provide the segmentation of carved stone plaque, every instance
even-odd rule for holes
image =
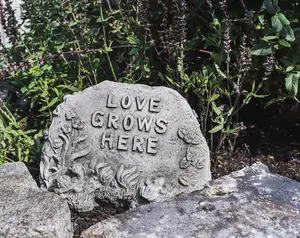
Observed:
[[[107,80],[95,86],[88,88],[82,92],[65,97],[64,102],[56,108],[51,126],[46,136],[47,140],[43,148],[40,166],[40,176],[42,188],[59,194],[66,199],[73,208],[79,211],[87,211],[92,209],[97,205],[96,201],[107,201],[119,204],[128,203],[133,206],[149,202],[166,200],[181,192],[188,192],[200,189],[211,179],[209,149],[200,129],[196,116],[184,98],[174,90],[163,87],[154,87],[116,83]]]

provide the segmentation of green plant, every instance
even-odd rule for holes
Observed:
[[[15,161],[17,160],[25,162],[31,162],[34,156],[34,152],[36,152],[35,143],[35,136],[36,130],[26,130],[26,118],[21,119],[23,120],[17,121],[16,119],[7,107],[4,102],[0,99],[0,158],[0,164],[1,164],[7,161]]]
[[[26,135],[34,141],[33,129],[37,134],[36,139],[41,140],[41,136],[50,124],[54,108],[62,101],[64,96],[106,80],[131,83],[144,83],[150,85],[167,85],[177,90],[187,98],[198,114],[202,130],[210,144],[212,151],[218,151],[225,147],[233,151],[236,139],[243,125],[240,119],[240,113],[254,98],[263,105],[267,105],[290,98],[298,100],[299,91],[298,87],[300,74],[299,43],[299,4],[291,0],[282,1],[279,8],[277,0],[250,1],[220,0],[214,2],[207,0],[165,0],[139,0],[130,4],[125,1],[110,1],[26,0],[23,5],[22,26],[17,26],[12,9],[8,6],[4,12],[3,23],[10,41],[9,47],[2,47],[0,69],[0,77],[10,84],[13,91],[28,99],[30,106],[23,112],[19,111],[14,98],[6,99],[6,107],[16,119],[6,117],[3,128],[7,128],[6,133],[18,130],[9,124],[27,120]],[[26,158],[25,152],[35,146],[25,142],[20,158]],[[33,153],[39,154],[35,149]]]
[[[300,46],[299,21],[299,14],[296,10],[300,7],[296,2],[286,1],[285,5],[281,9],[279,6],[277,1],[265,0],[262,8],[258,13],[258,23],[256,28],[261,34],[259,42],[252,48],[252,54],[256,56],[270,56],[274,58],[274,63],[278,76],[274,84],[279,88],[286,89],[279,95],[273,95],[273,97],[266,105],[266,107],[276,102],[291,98],[298,102],[298,89],[300,73],[300,59],[297,52]],[[268,93],[271,93],[275,94],[272,91]],[[284,83],[282,80],[284,77]]]

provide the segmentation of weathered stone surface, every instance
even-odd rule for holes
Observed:
[[[117,203],[130,202],[132,206],[149,202],[166,200],[182,192],[187,192],[203,188],[204,184],[211,179],[209,149],[201,132],[197,119],[186,100],[175,91],[164,87],[151,87],[143,85],[137,85],[123,84],[105,81],[80,93],[65,97],[64,102],[58,106],[54,113],[54,118],[48,134],[48,140],[44,146],[40,168],[42,188],[55,192],[68,199],[69,203],[76,209],[80,211],[87,211],[96,206],[95,199],[106,200]]]
[[[81,238],[98,238],[102,237],[109,238],[170,238],[195,238],[238,238],[242,237],[261,238],[296,238],[300,236],[300,184],[295,181],[276,175],[270,174],[267,169],[263,164],[257,163],[252,166],[213,181],[203,190],[177,196],[175,200],[171,201],[149,204],[116,216],[116,217],[106,220],[91,227],[82,234]]]
[[[68,204],[61,198],[58,195],[40,190],[23,163],[20,162],[16,163],[8,163],[0,166],[0,237],[13,238],[21,237],[40,238],[44,237],[51,238],[63,237],[65,238],[72,237],[72,228],[70,210],[69,212]]]

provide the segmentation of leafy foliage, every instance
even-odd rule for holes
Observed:
[[[19,95],[4,98],[1,106],[0,137],[2,142],[0,149],[1,162],[8,160],[18,160],[27,161],[38,157],[43,133],[51,122],[53,109],[62,101],[64,96],[106,80],[131,83],[145,83],[151,85],[167,85],[177,90],[188,99],[197,112],[202,130],[210,144],[212,151],[218,151],[224,144],[233,151],[236,138],[243,125],[239,118],[240,110],[248,105],[252,99],[261,101],[266,106],[290,98],[298,101],[300,69],[299,46],[299,12],[300,4],[295,1],[287,0],[280,2],[276,0],[247,1],[221,0],[213,2],[209,0],[165,0],[139,0],[128,5],[127,1],[69,0],[26,0],[22,6],[22,24],[18,25],[11,5],[8,0],[1,20],[11,45],[7,46],[2,45],[0,67],[0,77],[11,86],[10,95]],[[28,101],[23,110],[19,110],[18,100],[23,97]]]

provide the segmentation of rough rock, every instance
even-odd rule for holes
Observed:
[[[65,97],[64,102],[57,107],[43,150],[40,168],[40,173],[42,188],[59,194],[66,199],[73,208],[79,211],[90,211],[97,205],[96,200],[113,202],[118,205],[129,204],[133,207],[150,202],[167,200],[182,192],[189,192],[200,189],[211,179],[209,150],[194,112],[183,97],[174,90],[163,87],[151,87],[144,85],[136,85],[116,83],[105,81],[80,93]]]
[[[72,228],[70,211],[67,202],[55,194],[43,191],[39,189],[26,167],[23,163],[19,162],[15,163],[8,163],[0,166],[0,237],[7,238],[15,238],[20,237],[24,238],[28,237],[33,238],[53,238],[62,237],[67,238],[72,237]]]
[[[171,201],[156,203],[145,205],[94,225],[82,233],[81,238],[130,238],[187,238],[211,238],[238,238],[242,237],[261,238],[295,238],[300,237],[300,184],[295,181],[276,175],[269,173],[267,167],[260,163],[258,163],[211,182],[208,185],[205,189],[187,194],[181,194]]]

